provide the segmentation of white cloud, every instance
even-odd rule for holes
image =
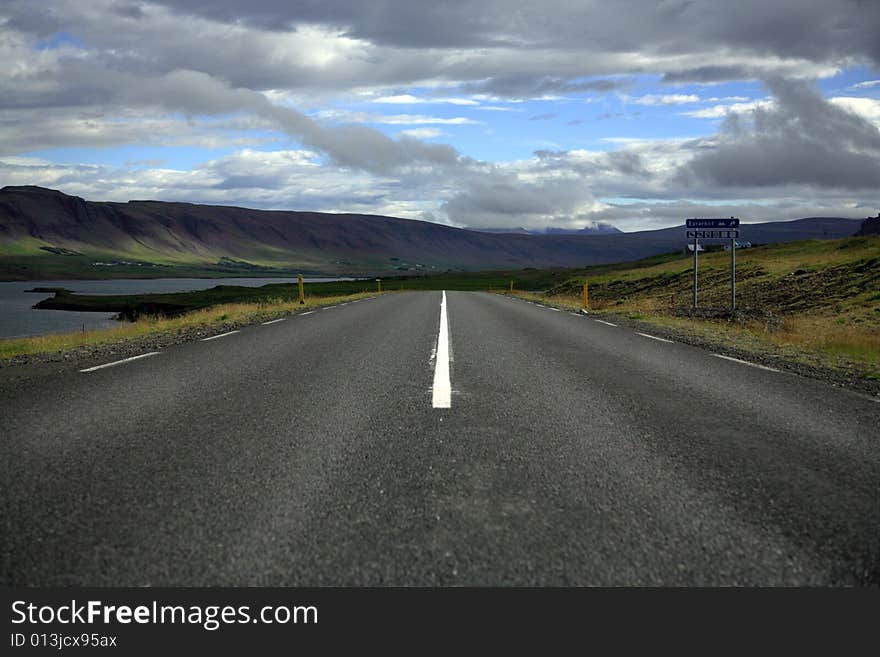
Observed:
[[[417,128],[400,131],[399,135],[419,139],[427,139],[440,137],[446,134],[441,130],[433,128]]]
[[[876,86],[880,85],[880,80],[869,80],[854,84],[851,88],[855,89],[859,89],[872,88]]]
[[[319,118],[340,122],[366,124],[405,125],[474,125],[480,122],[464,117],[441,117],[419,114],[406,114],[386,115],[338,109],[324,110],[318,113]]]
[[[856,97],[832,97],[830,102],[864,118],[880,127],[880,100],[876,99]]]
[[[636,104],[649,106],[662,105],[672,105],[691,104],[700,102],[700,97],[693,94],[649,94],[638,97],[626,97],[624,98]]]
[[[695,118],[716,119],[723,118],[732,113],[740,113],[754,110],[759,108],[764,109],[768,109],[773,107],[773,100],[764,99],[745,102],[726,104],[719,104],[709,107],[691,111],[681,112],[682,115]]]
[[[483,111],[500,112],[513,112],[524,111],[518,108],[490,105],[476,107],[475,109]]]
[[[370,101],[374,103],[393,104],[413,104],[421,102],[420,98],[407,94],[402,94],[404,95],[385,96],[374,99]]]
[[[745,102],[750,100],[750,98],[745,96],[728,96],[724,97],[710,97],[702,99],[702,102],[723,103],[740,103]]]
[[[475,106],[480,104],[477,101],[465,98],[447,97],[418,97],[408,94],[399,94],[401,95],[384,96],[371,100],[371,102],[381,104],[450,104],[462,106]]]

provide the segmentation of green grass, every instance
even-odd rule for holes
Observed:
[[[738,307],[743,312],[734,322],[723,312],[729,302],[729,252],[700,255],[699,286],[700,307],[719,309],[714,318],[684,317],[691,302],[692,255],[672,254],[631,262],[566,271],[566,277],[543,293],[522,293],[528,298],[564,308],[580,308],[582,283],[589,282],[591,311],[645,321],[670,330],[689,333],[717,346],[731,345],[755,353],[781,354],[790,360],[836,369],[855,369],[866,378],[880,378],[880,237],[862,237],[837,240],[810,240],[737,251]]]

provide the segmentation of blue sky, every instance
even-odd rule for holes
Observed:
[[[864,216],[877,214],[880,183],[880,3],[780,1],[735,3],[623,0],[619,3],[494,0],[479,3],[380,2],[372,6],[341,0],[320,2],[169,0],[52,0],[42,3],[11,0],[0,7],[0,55],[8,64],[0,74],[0,184],[41,184],[95,200],[161,199],[274,208],[386,214],[472,227],[580,227],[607,221],[625,230],[656,228],[709,212],[756,221],[815,215]]]

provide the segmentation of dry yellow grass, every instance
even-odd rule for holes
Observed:
[[[661,300],[654,298],[638,298],[619,303],[607,301],[591,302],[590,311],[598,315],[612,314],[637,320],[694,336],[709,344],[734,347],[756,353],[771,353],[816,365],[835,368],[856,365],[870,378],[880,378],[880,324],[876,321],[854,321],[831,315],[803,315],[783,318],[779,327],[768,327],[765,322],[753,321],[742,323],[671,316]],[[514,296],[568,310],[581,310],[581,298],[561,295],[549,296],[539,293],[515,291]]]
[[[294,301],[277,301],[269,303],[245,303],[220,305],[192,312],[174,318],[146,317],[132,323],[122,323],[118,326],[107,329],[21,338],[0,339],[0,361],[22,355],[54,353],[65,351],[88,345],[100,345],[120,343],[145,337],[163,334],[173,334],[186,329],[206,327],[224,323],[247,324],[271,320],[297,312],[359,298],[375,296],[375,293],[361,293],[349,296],[327,297],[307,297],[304,306]]]
[[[851,323],[825,316],[797,317],[785,319],[781,330],[768,334],[768,339],[777,344],[784,345],[788,344],[801,346],[808,349],[822,351],[837,356],[842,356],[869,363],[880,369],[880,327],[875,323]]]

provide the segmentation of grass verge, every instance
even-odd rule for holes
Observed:
[[[730,318],[716,317],[684,317],[675,315],[676,309],[669,309],[648,299],[638,299],[621,303],[599,302],[590,306],[589,315],[643,330],[649,330],[660,336],[781,367],[804,374],[833,381],[875,394],[880,394],[880,327],[875,323],[841,323],[839,317],[802,315],[798,316],[757,316],[747,313]],[[582,311],[582,300],[577,297],[536,292],[514,291],[516,297],[566,310]]]
[[[196,310],[170,318],[155,316],[144,316],[133,322],[120,322],[119,326],[98,330],[9,339],[0,339],[0,362],[28,356],[54,354],[83,349],[115,345],[120,346],[150,338],[174,337],[183,334],[196,334],[200,331],[209,332],[218,327],[242,326],[284,317],[292,314],[346,301],[376,296],[376,292],[362,292],[349,295],[315,297],[306,295],[305,304],[278,299],[255,302],[229,303]]]

